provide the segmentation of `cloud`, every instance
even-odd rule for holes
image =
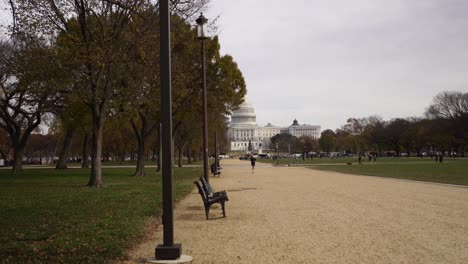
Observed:
[[[324,127],[337,128],[350,116],[360,117],[377,114],[387,118],[421,115],[436,94],[444,90],[457,90],[468,91],[468,78],[466,74],[468,65],[468,1],[458,0],[411,0],[368,0],[288,1],[251,1],[241,0],[235,1],[221,0],[211,2],[210,15],[222,13],[219,23],[222,28],[220,39],[223,51],[234,56],[246,77],[249,100],[256,106],[258,123],[264,124],[271,121],[278,124],[288,124],[296,117],[305,123],[319,124]]]

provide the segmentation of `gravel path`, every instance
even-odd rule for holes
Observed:
[[[212,208],[210,216],[214,220],[206,221],[200,196],[195,191],[177,205],[175,212],[175,240],[183,244],[183,254],[194,256],[194,263],[390,263],[451,263],[468,263],[468,189],[457,187],[364,176],[349,175],[297,167],[273,167],[259,163],[254,174],[250,173],[249,161],[222,160],[223,169],[222,178],[211,178],[211,183],[216,190],[227,189],[230,200],[226,206],[227,218],[221,218],[221,208]],[[153,254],[155,245],[162,242],[162,232],[160,230],[149,236],[154,238],[140,245],[132,251],[129,263],[140,262]]]

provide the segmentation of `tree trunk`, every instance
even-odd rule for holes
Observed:
[[[88,137],[89,137],[88,133],[85,133],[83,142],[82,153],[82,168],[89,168],[88,161]]]
[[[102,163],[101,159],[102,153],[102,112],[98,106],[94,106],[92,113],[92,120],[93,124],[92,131],[92,146],[91,173],[89,181],[87,186],[92,187],[103,187],[102,174]]]
[[[191,155],[190,154],[190,150],[191,149],[187,148],[187,152],[188,164],[192,164]]]
[[[74,132],[74,129],[67,129],[62,147],[60,152],[58,161],[56,165],[56,169],[67,169],[67,159],[71,144]]]
[[[22,172],[22,160],[23,156],[24,146],[19,145],[14,147],[14,153],[13,168],[12,170],[13,174],[17,174]]]
[[[135,121],[131,118],[131,123],[133,131],[137,140],[137,161],[136,170],[134,174],[134,176],[136,176],[140,177],[145,176],[144,169],[144,157],[145,143],[144,145],[145,139],[145,131],[147,130],[147,126],[146,119],[142,117],[141,130],[142,131],[139,130],[137,125]],[[134,159],[134,155],[132,152],[131,158],[132,162]]]
[[[144,167],[144,148],[145,150],[144,144],[144,140],[140,137],[138,137],[138,143],[137,162],[136,171],[134,175],[140,177],[145,176]]]
[[[12,138],[12,143],[14,152],[13,157],[14,158],[13,163],[13,168],[12,170],[13,174],[17,174],[21,172],[22,172],[22,161],[25,147],[29,137],[34,128],[38,126],[40,122],[40,118],[39,117],[36,123],[35,123],[24,131],[21,138],[21,132],[13,134],[13,137],[11,133],[9,138]]]
[[[182,166],[182,155],[183,157],[182,152],[182,146],[179,145],[178,148],[178,167],[181,168]]]

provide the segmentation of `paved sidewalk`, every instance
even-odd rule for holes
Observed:
[[[206,221],[200,196],[195,191],[177,205],[175,211],[175,240],[183,244],[183,253],[194,257],[194,263],[386,263],[445,263],[456,264],[468,263],[468,189],[464,188],[365,176],[349,175],[297,167],[275,167],[264,165],[258,166],[252,175],[250,169],[250,161],[224,160],[220,163],[224,168],[221,178],[211,178],[211,183],[216,190],[227,189],[230,200],[226,206],[227,218],[215,218],[222,216],[220,207],[212,208],[210,216],[213,220]],[[163,242],[160,230],[150,236],[155,238],[142,244],[132,251],[129,263],[137,263],[152,255],[156,244]]]

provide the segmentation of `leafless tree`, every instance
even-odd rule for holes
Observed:
[[[464,157],[465,147],[468,143],[468,93],[464,93],[455,91],[444,91],[434,97],[433,102],[426,111],[426,116],[431,119],[447,120],[450,121],[451,126],[450,131],[453,135],[458,146],[458,154]]]

